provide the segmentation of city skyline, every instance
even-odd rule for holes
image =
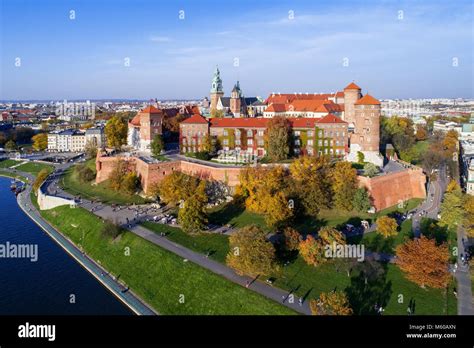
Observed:
[[[200,99],[209,94],[212,73],[217,64],[221,72],[225,94],[229,95],[235,81],[240,80],[244,95],[265,97],[272,93],[319,93],[339,91],[351,80],[371,88],[368,92],[380,98],[473,98],[472,69],[472,53],[468,44],[472,38],[471,4],[467,1],[454,4],[440,2],[416,3],[399,1],[356,3],[346,2],[314,4],[310,1],[273,3],[269,1],[254,3],[245,1],[220,7],[211,1],[155,4],[149,1],[139,1],[132,4],[122,1],[73,1],[64,3],[23,1],[18,2],[4,1],[2,5],[2,46],[1,61],[2,71],[0,100],[151,99]],[[13,25],[19,21],[29,24],[23,26]]]

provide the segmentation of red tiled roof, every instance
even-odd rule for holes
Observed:
[[[208,122],[205,118],[198,114],[194,114],[194,115],[181,122],[183,124],[207,124]]]
[[[319,94],[315,93],[308,94],[304,93],[282,94],[272,94],[265,100],[265,104],[272,104],[270,103],[279,104],[284,104],[291,103],[297,100],[316,100],[323,101],[335,96],[340,97],[344,96],[343,92],[338,92],[334,93],[323,93]]]
[[[211,118],[210,121],[211,127],[232,128],[266,128],[268,123],[272,118],[264,118],[260,117],[258,118]],[[293,128],[314,128],[317,123],[347,123],[338,117],[332,114],[328,114],[322,118],[287,118]]]
[[[265,128],[270,118],[210,118],[211,127],[242,128],[250,127],[253,128]]]
[[[129,123],[135,126],[140,126],[140,116],[138,113]]]
[[[333,114],[329,114],[320,119],[319,118],[317,123],[347,123],[335,115]]]
[[[352,82],[344,88],[344,90],[349,89],[356,89],[360,90],[361,88],[353,82]]]
[[[380,105],[381,103],[377,99],[373,97],[368,94],[366,94],[366,95],[359,99],[355,104],[356,105]]]
[[[163,112],[159,109],[153,106],[150,105],[148,106],[139,112],[144,113],[159,113]]]
[[[272,103],[264,110],[267,112],[286,112],[287,110],[287,104],[273,103]]]

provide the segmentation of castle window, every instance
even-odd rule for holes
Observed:
[[[294,142],[295,145],[300,145],[300,140],[298,139],[297,138]]]
[[[313,140],[312,139],[308,139],[307,142],[308,146],[313,146]]]
[[[300,136],[300,131],[294,131],[294,135],[296,136]]]
[[[312,137],[313,135],[313,131],[308,131],[307,134],[307,136]]]
[[[253,131],[252,130],[248,130],[247,132],[247,136],[249,137],[253,137]]]
[[[249,145],[253,145],[253,139],[247,139],[247,144]]]
[[[228,132],[226,128],[223,133],[224,136],[228,136]]]
[[[264,135],[264,131],[262,130],[258,130],[258,136],[263,136]]]
[[[228,145],[229,143],[228,139],[223,139],[223,143],[224,145]]]
[[[240,134],[240,130],[235,130],[235,135],[236,137],[240,137],[241,133]]]
[[[241,143],[240,139],[236,139],[235,141],[235,145],[241,145]]]
[[[263,146],[264,144],[264,140],[260,139],[259,141],[258,139],[258,144],[259,146]]]

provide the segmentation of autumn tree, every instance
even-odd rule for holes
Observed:
[[[310,265],[317,266],[329,260],[326,253],[330,248],[332,250],[334,244],[338,245],[342,245],[347,244],[344,235],[339,231],[333,228],[329,227],[323,227],[318,233],[318,237],[317,239],[310,235],[307,236],[306,239],[301,241],[299,245],[299,252],[303,259]]]
[[[302,237],[300,233],[295,229],[291,227],[287,227],[283,230],[282,237],[282,242],[284,250],[289,251],[293,251],[298,249],[299,247],[300,242],[302,241]]]
[[[324,292],[320,293],[319,299],[310,301],[310,308],[313,315],[352,315],[353,311],[350,306],[348,299],[345,293],[341,291],[333,291],[328,293]]]
[[[288,158],[290,151],[290,124],[287,118],[281,116],[278,116],[271,118],[267,125],[266,141],[267,153],[268,157],[273,161],[280,161]]]
[[[463,206],[464,208],[464,218],[463,223],[464,227],[466,230],[467,234],[470,238],[474,238],[474,196],[470,195],[465,195],[464,200]]]
[[[255,167],[250,167],[242,170],[239,176],[240,180],[240,184],[236,190],[236,194],[245,199],[245,206],[249,211],[264,215],[267,224],[271,227],[277,227],[292,218],[294,213],[292,204],[287,191],[289,186],[287,183],[288,178],[285,169],[279,166],[271,168]]]
[[[107,142],[109,147],[116,149],[120,149],[124,145],[127,143],[127,137],[128,129],[127,120],[123,117],[116,115],[107,121],[105,128],[105,134],[107,138]]]
[[[422,235],[419,238],[407,241],[396,248],[396,262],[409,280],[414,282],[422,287],[445,288],[449,282],[450,276],[448,269],[449,255],[448,246],[444,243],[437,247],[435,239],[429,239]]]
[[[252,276],[263,275],[269,275],[275,270],[276,264],[276,255],[274,246],[266,237],[267,233],[259,227],[254,225],[250,225],[243,228],[232,234],[229,238],[229,242],[230,250],[227,256],[226,261],[227,265],[235,270],[239,274],[244,274]]]
[[[32,145],[34,150],[39,151],[43,151],[47,149],[48,145],[48,137],[47,133],[40,133],[32,137],[33,145]]]
[[[185,200],[179,210],[178,215],[178,220],[183,231],[189,234],[197,233],[201,231],[206,227],[208,222],[206,213],[205,209],[205,205],[208,199],[205,191],[206,185],[205,181],[201,181],[198,186],[195,193]]]
[[[425,127],[421,125],[417,125],[416,130],[415,136],[417,141],[422,141],[427,139],[428,137],[428,133],[426,127]]]
[[[49,171],[45,168],[40,171],[36,177],[34,182],[32,186],[33,189],[35,194],[42,184],[46,179],[49,175]]]
[[[193,195],[198,187],[199,181],[198,179],[192,176],[187,175],[180,172],[175,171],[166,177],[157,185],[152,188],[152,194],[160,197],[162,201],[172,206],[176,206],[180,201],[185,200]]]
[[[350,162],[337,162],[334,166],[331,171],[331,175],[333,196],[333,201],[336,208],[344,210],[349,211],[353,209],[353,199],[358,186],[357,172],[352,166]]]
[[[158,134],[156,134],[153,138],[153,139],[150,145],[152,154],[154,158],[159,157],[164,148],[164,143],[162,135]]]
[[[440,226],[446,226],[449,228],[456,228],[458,224],[462,221],[464,213],[463,212],[463,205],[462,192],[459,186],[453,179],[448,185],[443,201],[440,208]]]
[[[294,188],[304,209],[305,214],[310,216],[317,217],[321,209],[329,208],[331,203],[331,184],[328,178],[329,164],[327,157],[314,157],[302,156],[291,163],[290,168],[289,168],[291,177],[294,184]]]
[[[128,164],[123,160],[117,160],[109,176],[109,187],[114,190],[117,191],[121,190],[123,180],[128,171]]]
[[[383,217],[379,217],[376,221],[377,228],[376,232],[380,234],[386,238],[391,237],[397,235],[397,231],[398,225],[396,220],[387,216],[381,216]]]
[[[129,172],[128,172],[123,176],[122,181],[120,187],[124,192],[130,195],[135,193],[139,185],[140,181],[136,173],[131,171]]]
[[[369,193],[366,188],[361,187],[357,189],[354,195],[353,202],[353,208],[359,212],[367,212],[371,207],[371,202]]]
[[[365,156],[363,152],[359,151],[357,153],[357,160],[359,164],[363,164],[365,160]]]

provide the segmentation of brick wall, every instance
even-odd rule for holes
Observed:
[[[415,169],[408,169],[404,171],[378,176],[373,178],[359,176],[359,185],[367,188],[373,200],[373,204],[377,211],[396,205],[401,201],[405,201],[412,198],[426,198],[426,193],[425,186],[426,178],[422,171]]]
[[[155,163],[147,163],[137,158],[117,157],[102,157],[98,155],[96,163],[97,173],[96,182],[99,183],[107,179],[114,167],[116,162],[121,159],[129,161],[130,167],[133,170],[139,175],[144,192],[149,193],[152,186],[174,171],[180,171],[189,175],[197,176],[202,179],[226,182],[228,186],[233,187],[239,185],[239,175],[242,168],[238,167],[233,167],[217,168],[186,161],[175,161]],[[417,169],[407,169],[407,170],[390,174],[383,175],[372,178],[359,176],[359,186],[367,188],[373,200],[373,204],[377,211],[396,205],[401,201],[405,201],[413,198],[426,198],[425,184],[426,178],[422,171]]]

